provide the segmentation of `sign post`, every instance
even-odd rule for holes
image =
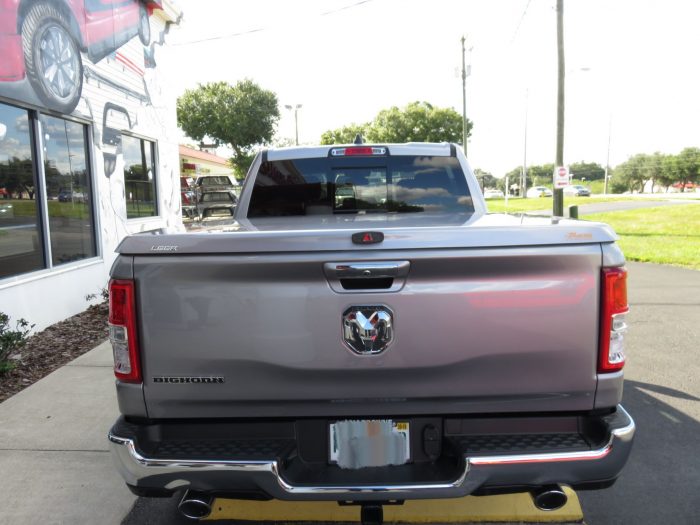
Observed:
[[[565,166],[559,166],[554,168],[553,177],[553,186],[554,190],[553,195],[553,215],[555,216],[562,217],[564,205],[563,200],[563,188],[569,185],[569,169]]]

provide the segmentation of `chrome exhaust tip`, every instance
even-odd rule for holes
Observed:
[[[187,490],[184,494],[178,506],[178,509],[182,515],[190,519],[197,520],[208,517],[211,513],[214,497],[203,492]]]
[[[556,510],[562,507],[567,503],[568,497],[562,488],[558,485],[546,485],[534,490],[530,493],[536,508],[543,511],[551,511]]]

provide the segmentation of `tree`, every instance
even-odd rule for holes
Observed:
[[[646,155],[645,162],[643,168],[644,177],[647,181],[651,181],[651,191],[653,194],[655,184],[661,182],[663,185],[664,174],[664,155],[656,151],[653,155]]]
[[[678,157],[675,155],[662,155],[661,162],[661,167],[660,174],[657,181],[667,190],[673,183],[677,181],[678,175]]]
[[[229,159],[229,163],[231,167],[234,171],[236,179],[240,182],[244,180],[248,170],[250,167],[255,157],[255,153],[243,153]]]
[[[422,142],[444,142],[461,143],[462,137],[462,116],[453,109],[435,107],[427,102],[413,102],[401,109],[395,106],[391,108],[380,111],[367,130],[367,138],[368,142],[385,143]],[[471,135],[472,123],[467,121],[467,138]]]
[[[360,124],[352,123],[352,124],[333,130],[329,130],[323,133],[321,137],[321,144],[325,145],[338,144],[353,144],[358,133],[365,139],[370,123]]]
[[[517,194],[521,194],[521,188],[522,166],[519,166],[507,172],[503,179],[503,189],[505,186],[505,180],[508,179],[509,187],[507,190],[509,194],[512,188],[515,195],[516,191],[515,188],[517,188]],[[504,188],[504,192],[506,191]],[[529,167],[528,170],[529,173]]]
[[[248,78],[233,85],[223,82],[200,84],[196,89],[188,90],[177,100],[177,123],[189,137],[201,142],[206,137],[217,145],[228,145],[234,150],[232,164],[238,169],[245,165],[254,147],[271,141],[279,118],[278,99],[272,91],[264,90]]]
[[[477,168],[473,171],[475,176],[479,182],[482,189],[489,188],[496,188],[498,184],[499,180],[494,176],[490,173]]]
[[[615,168],[613,172],[614,177],[613,190],[615,192],[628,190],[633,192],[634,190],[643,191],[645,181],[647,180],[649,155],[643,154],[638,154],[631,157],[626,161]]]
[[[551,185],[553,181],[554,164],[548,163],[543,165],[536,165],[528,167],[528,187],[532,187],[534,185]]]
[[[605,169],[600,164],[592,162],[583,162],[573,163],[569,165],[570,172],[578,179],[583,179],[584,177],[586,181],[603,180],[605,175]]]
[[[689,147],[682,150],[677,156],[677,175],[676,179],[681,185],[681,191],[684,192],[687,184],[700,181],[700,148],[694,147]]]
[[[462,137],[462,116],[451,108],[441,108],[435,107],[427,102],[413,102],[402,108],[394,107],[380,111],[371,123],[363,124],[352,124],[333,130],[329,130],[323,133],[321,139],[321,144],[330,144],[353,143],[358,132],[362,135],[366,142],[381,143],[426,142],[444,142],[461,143]],[[468,137],[471,136],[472,123],[467,121]]]
[[[21,199],[24,192],[28,193],[29,199],[33,199],[35,191],[33,176],[33,167],[31,159],[21,159],[16,156],[0,165],[0,187],[5,188],[9,194],[16,194],[16,198]]]

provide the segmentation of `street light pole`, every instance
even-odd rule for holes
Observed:
[[[294,111],[295,129],[295,145],[299,145],[298,132],[298,110],[302,108],[302,104],[297,104],[293,106],[291,105],[285,105],[286,109],[291,111],[292,110]]]

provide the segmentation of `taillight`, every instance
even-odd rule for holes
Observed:
[[[598,372],[603,373],[615,372],[621,370],[625,364],[624,341],[624,335],[627,330],[626,316],[629,311],[627,299],[627,272],[625,268],[604,268],[601,275],[602,282],[601,289],[601,315]]]
[[[142,379],[139,358],[139,350],[136,329],[136,318],[134,282],[130,280],[111,280],[109,284],[109,337],[113,350],[115,376],[121,381],[133,383],[140,383]]]

